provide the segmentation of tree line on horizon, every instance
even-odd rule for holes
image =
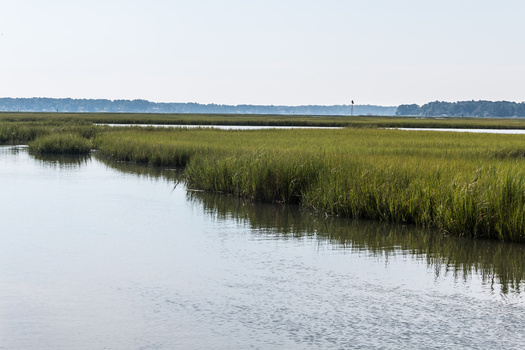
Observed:
[[[471,117],[525,117],[525,102],[520,103],[507,101],[483,101],[485,100],[475,101],[446,102],[437,101],[428,103],[421,106],[414,104],[399,105],[395,114],[399,116],[416,116]]]
[[[359,115],[395,116],[462,117],[525,117],[525,102],[493,101],[462,101],[454,102],[434,101],[422,105],[412,104],[404,104],[397,107],[389,107],[374,105],[354,105],[352,110],[352,105],[334,105],[330,106],[316,105],[289,106],[259,105],[236,105],[185,103],[159,103],[140,99],[130,100],[88,99],[56,98],[0,98],[0,112],[51,112],[90,113],[154,113],[237,114],[330,115],[340,116]]]
[[[330,106],[314,105],[292,106],[236,105],[187,103],[158,103],[140,99],[130,100],[86,99],[58,98],[0,98],[0,111],[11,112],[35,112],[110,113],[175,113],[228,114],[255,114],[320,115],[352,115],[352,105],[334,105]],[[353,109],[353,115],[372,115],[391,116],[395,114],[397,107],[389,107],[370,105],[355,105]]]

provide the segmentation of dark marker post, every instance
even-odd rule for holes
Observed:
[[[351,103],[351,116],[353,116],[353,110],[354,104],[354,100],[352,100]]]

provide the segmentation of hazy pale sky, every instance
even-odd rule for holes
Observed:
[[[297,105],[306,104],[349,104],[352,99],[358,104],[397,105],[407,103],[421,104],[435,100],[454,101],[475,99],[525,101],[525,1],[511,0],[487,1],[481,0],[334,0],[312,1],[305,0],[223,1],[200,0],[184,1],[152,0],[145,1],[127,0],[0,0],[0,97],[57,97],[123,99],[145,99],[158,102],[196,102],[200,103]]]

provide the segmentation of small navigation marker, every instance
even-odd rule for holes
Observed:
[[[353,116],[353,110],[354,104],[354,100],[352,100],[351,103],[352,107],[351,105],[351,116]]]

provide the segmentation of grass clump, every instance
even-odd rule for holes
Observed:
[[[30,152],[37,154],[87,154],[91,152],[91,141],[78,135],[72,134],[50,134],[36,139],[28,144]]]
[[[289,154],[258,149],[251,152],[233,152],[226,155],[217,155],[209,154],[205,156],[199,157],[192,161],[186,172],[189,186],[211,191],[228,193],[251,198],[261,201],[285,203],[300,203],[304,192],[316,181],[320,170],[323,166],[322,162],[316,157],[305,159],[290,157]]]
[[[156,129],[152,128],[148,128],[144,129],[140,128],[125,128],[104,134],[94,139],[94,145],[100,155],[109,159],[119,161],[141,163],[156,166],[185,167],[190,159],[195,153],[199,147],[193,142],[189,142],[179,141],[177,136],[185,131],[185,129],[175,129],[166,131],[170,137],[166,137]]]
[[[26,144],[40,137],[53,134],[61,134],[68,133],[75,134],[87,139],[92,139],[100,132],[107,130],[107,127],[97,126],[82,120],[71,120],[67,121],[63,120],[47,119],[32,121],[3,121],[0,117],[0,144]]]
[[[46,135],[50,132],[50,128],[46,127],[42,125],[33,125],[22,123],[18,123],[0,122],[0,144],[19,144],[26,143],[32,141],[39,136]]]
[[[362,116],[326,116],[304,115],[265,115],[243,114],[188,114],[180,113],[176,114],[154,113],[53,113],[31,112],[0,112],[0,122],[15,122],[38,123],[44,122],[65,123],[72,123],[83,122],[91,124],[96,123],[131,124],[160,124],[183,125],[247,125],[270,126],[307,126],[330,127],[375,128],[469,128],[498,129],[525,129],[525,118],[492,118],[440,117]]]

